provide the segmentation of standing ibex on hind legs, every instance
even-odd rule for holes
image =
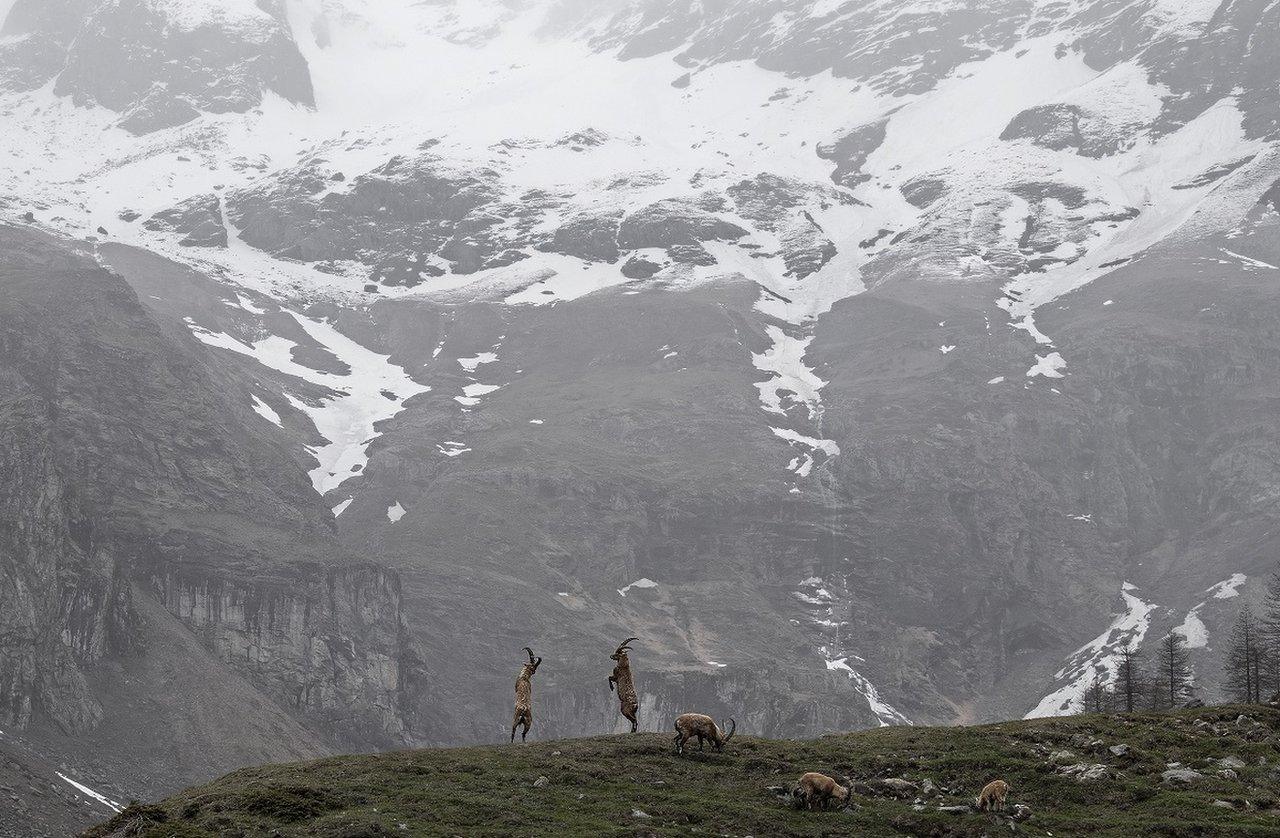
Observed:
[[[629,649],[628,644],[639,638],[631,637],[624,641],[610,657],[617,663],[608,679],[609,688],[612,692],[616,688],[618,698],[620,702],[620,713],[631,722],[631,732],[635,733],[638,728],[637,714],[638,706],[638,701],[627,653]]]
[[[513,743],[517,726],[524,725],[521,734],[523,743],[532,724],[531,693],[531,680],[543,658],[539,657],[535,660],[534,654],[531,648],[525,647],[522,649],[528,653],[529,661],[523,665],[515,685],[515,703],[514,714],[511,732],[511,742]]]
[[[736,722],[730,717],[730,728],[727,736],[709,715],[697,713],[684,713],[675,720],[675,730],[676,754],[683,754],[685,741],[695,736],[699,743],[699,750],[703,749],[704,740],[711,741],[717,752],[723,751],[723,745],[731,739],[736,729]]]

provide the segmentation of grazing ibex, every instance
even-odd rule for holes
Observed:
[[[998,779],[990,782],[983,787],[976,801],[977,809],[984,811],[998,811],[1004,809],[1009,787],[1007,782]]]
[[[513,743],[517,726],[524,725],[521,734],[523,743],[532,723],[531,694],[531,680],[542,659],[538,657],[535,661],[534,653],[530,647],[523,647],[529,657],[528,663],[523,664],[515,685],[515,704],[513,722],[511,732],[511,742]]]
[[[709,715],[697,713],[684,713],[675,720],[675,730],[676,754],[682,754],[685,742],[692,737],[698,737],[699,751],[703,749],[704,740],[711,741],[718,752],[723,751],[723,745],[731,739],[736,729],[736,722],[730,717],[730,728],[727,736]]]
[[[608,679],[610,691],[616,690],[620,705],[620,713],[631,722],[631,732],[635,733],[638,728],[637,716],[638,702],[627,653],[629,649],[628,644],[638,638],[632,637],[624,641],[610,657],[617,663]]]
[[[848,808],[851,801],[851,791],[849,786],[842,785],[829,776],[815,772],[808,772],[801,776],[792,795],[801,806],[810,809],[826,809],[832,800],[840,804],[841,808]]]

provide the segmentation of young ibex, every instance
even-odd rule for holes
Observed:
[[[1007,782],[998,779],[990,782],[983,787],[976,801],[977,809],[984,811],[998,811],[1004,809],[1007,795],[1009,791],[1009,786]]]
[[[826,810],[833,799],[842,808],[848,808],[851,802],[851,791],[849,786],[842,785],[829,776],[815,772],[808,772],[801,776],[792,795],[803,808]]]
[[[699,751],[703,749],[704,740],[711,741],[717,752],[723,751],[723,745],[731,739],[736,729],[736,722],[731,718],[729,719],[730,727],[728,734],[724,734],[711,717],[701,713],[684,713],[675,720],[675,730],[676,754],[682,754],[685,742],[692,737],[698,737]]]
[[[638,638],[632,637],[624,641],[610,657],[617,663],[608,679],[609,688],[612,692],[616,688],[618,698],[620,702],[620,713],[631,722],[631,732],[635,733],[638,728],[637,716],[638,702],[627,652],[629,648],[628,644]]]
[[[523,665],[515,685],[515,704],[513,722],[511,732],[511,742],[513,743],[517,726],[524,725],[521,734],[523,743],[532,724],[531,693],[531,680],[542,659],[538,657],[535,661],[533,650],[527,646],[523,648],[528,653],[529,661]]]

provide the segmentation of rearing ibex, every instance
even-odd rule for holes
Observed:
[[[709,715],[697,713],[684,713],[675,720],[675,730],[676,754],[682,754],[685,742],[692,737],[697,737],[699,744],[699,750],[702,750],[704,741],[711,741],[718,752],[723,750],[723,745],[731,739],[736,729],[736,722],[730,717],[730,728],[727,736]]]
[[[513,742],[517,726],[524,725],[521,734],[523,743],[532,723],[531,694],[531,680],[543,658],[539,657],[535,660],[534,654],[531,648],[524,647],[524,651],[528,653],[529,661],[523,665],[515,684],[515,704],[513,722],[511,732],[511,742]]]
[[[631,637],[624,641],[610,657],[617,663],[608,679],[609,687],[611,691],[616,687],[621,714],[631,722],[631,732],[635,733],[638,728],[637,716],[638,702],[627,652],[629,648],[628,644],[639,638]]]

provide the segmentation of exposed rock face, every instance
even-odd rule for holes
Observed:
[[[82,103],[95,103],[124,114],[121,126],[134,133],[145,133],[190,121],[201,112],[243,112],[259,105],[268,90],[298,104],[314,104],[308,68],[292,39],[281,2],[238,3],[221,0],[198,4],[172,0],[53,0],[18,0],[4,25],[4,33],[14,38],[0,54],[0,65],[9,89],[33,89],[56,77],[54,92]]]
[[[413,286],[443,271],[427,256],[439,253],[441,262],[460,274],[509,262],[504,244],[493,244],[491,231],[502,226],[495,172],[483,169],[464,171],[426,153],[411,159],[397,157],[335,190],[322,173],[322,163],[308,164],[260,187],[230,195],[228,213],[248,243],[281,256],[311,262],[353,260],[368,263],[375,277],[388,284]]]
[[[0,575],[0,630],[8,640],[0,649],[0,722],[10,736],[29,736],[57,752],[71,735],[80,743],[76,762],[98,747],[106,764],[139,748],[130,733],[158,694],[187,690],[190,699],[222,701],[256,715],[238,728],[215,728],[229,745],[220,755],[167,749],[164,757],[130,769],[128,782],[141,790],[236,764],[236,753],[315,754],[299,721],[321,739],[350,748],[403,743],[409,735],[408,698],[422,680],[405,632],[397,576],[381,567],[349,561],[332,538],[329,513],[314,495],[302,467],[263,432],[269,426],[247,409],[250,396],[201,361],[193,342],[175,340],[149,318],[122,279],[99,268],[88,255],[37,233],[0,226],[0,381],[0,458],[6,477],[0,492]],[[190,708],[182,730],[206,736],[207,714]],[[200,638],[204,650],[176,663],[172,654],[188,641],[190,631]],[[208,667],[198,685],[187,683],[183,666]]]
[[[654,203],[642,208],[624,218],[618,232],[618,245],[626,249],[651,248],[668,249],[668,254],[677,259],[678,248],[682,246],[693,248],[701,241],[730,240],[746,235],[746,230],[722,219],[693,202],[673,199]]]
[[[148,230],[167,230],[182,236],[179,245],[186,247],[225,247],[227,243],[227,232],[222,219],[222,206],[220,196],[210,194],[190,199],[177,206],[154,215],[144,223]]]
[[[883,143],[888,120],[882,119],[854,129],[848,133],[830,142],[818,146],[817,153],[820,157],[833,161],[836,165],[831,176],[833,181],[843,186],[852,188],[868,180],[869,176],[862,172],[862,168],[868,157],[872,153]]]
[[[408,733],[402,700],[409,680],[422,674],[413,670],[406,642],[397,577],[373,565],[329,570],[319,567],[292,568],[298,579],[224,579],[196,574],[181,566],[164,568],[153,578],[157,597],[173,615],[194,631],[218,658],[323,730],[333,731],[347,747],[394,746],[405,741]]]
[[[1122,145],[1125,139],[1110,132],[1106,121],[1076,105],[1055,104],[1039,106],[1025,110],[1013,119],[1001,134],[999,139],[1006,140],[1028,138],[1037,144],[1053,150],[1073,149],[1086,157],[1101,157],[1116,152]]]

